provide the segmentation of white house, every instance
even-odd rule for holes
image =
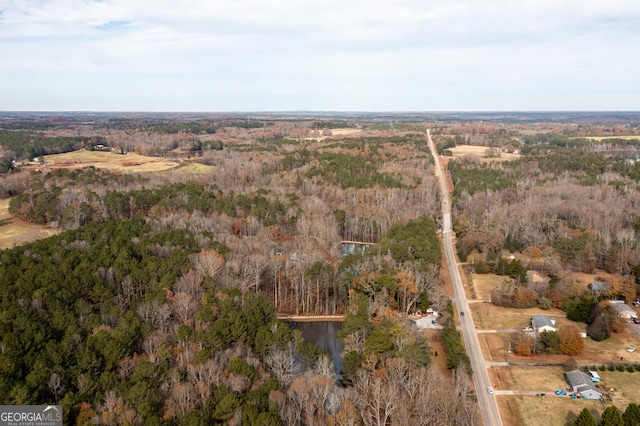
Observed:
[[[555,325],[555,319],[541,314],[537,314],[532,316],[531,321],[531,326],[533,330],[539,333],[546,331],[557,331],[557,327]]]
[[[623,301],[619,300],[610,300],[609,303],[611,307],[615,310],[619,318],[626,319],[631,319],[638,316],[635,310]]]
[[[592,381],[590,376],[579,370],[573,370],[565,373],[566,379],[572,390],[572,392],[580,395],[586,399],[601,399],[602,394],[595,386]]]

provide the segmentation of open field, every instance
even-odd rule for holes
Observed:
[[[625,135],[623,136],[613,136],[593,137],[586,137],[586,139],[588,139],[596,141],[605,141],[608,139],[613,139],[636,140],[640,140],[640,135]]]
[[[532,395],[521,396],[501,395],[497,396],[502,418],[504,424],[532,425],[544,425],[553,426],[566,424],[566,420],[570,413],[577,415],[584,406],[593,406],[600,410],[601,403],[593,401],[575,400],[565,397],[554,396],[553,391],[557,389],[565,389],[567,385],[563,375],[565,370],[561,367],[494,367],[489,369],[489,374],[496,390],[517,390],[543,392],[547,394],[546,399]],[[571,404],[566,403],[571,400]]]
[[[4,199],[0,201],[0,249],[10,248],[21,244],[50,236],[55,234],[59,231],[39,225],[27,223],[17,219],[10,215],[8,210],[10,199]]]
[[[518,396],[503,395],[497,396],[502,417],[513,419],[511,423],[504,422],[504,424],[533,425],[564,425],[569,421],[573,420],[584,407],[592,408],[601,413],[604,407],[601,402],[578,399],[572,399],[566,396],[557,396],[552,392],[558,389],[567,389],[567,383],[564,377],[564,368],[560,367],[495,367],[488,370],[496,389],[541,391],[547,394],[546,398],[541,398],[534,395]]]
[[[179,166],[178,162],[162,158],[145,156],[133,153],[128,153],[124,155],[115,154],[110,152],[81,150],[67,153],[45,156],[44,158],[47,168],[64,168],[73,169],[91,166],[116,172],[125,173],[156,172],[170,169]],[[28,166],[31,168],[42,169],[43,166]]]
[[[483,146],[465,145],[461,145],[453,148],[448,148],[453,154],[452,158],[459,158],[463,157],[467,155],[475,155],[479,157],[482,161],[507,161],[519,159],[521,155],[501,152],[501,156],[493,158],[485,158],[485,154],[489,147]]]
[[[473,285],[475,292],[475,298],[481,300],[489,300],[491,291],[497,288],[499,288],[504,281],[514,281],[510,278],[505,276],[499,276],[495,274],[471,274]],[[467,290],[467,297],[471,299],[471,295]]]
[[[597,342],[588,337],[585,341],[585,353],[575,358],[579,362],[587,363],[595,360],[601,363],[636,363],[640,364],[640,336],[628,329],[621,333],[614,333],[606,340],[601,342]],[[625,350],[630,346],[634,346],[637,350],[631,354]]]
[[[531,317],[536,314],[542,314],[556,319],[556,327],[571,324],[575,324],[575,322],[566,319],[565,313],[561,310],[556,308],[552,308],[548,310],[543,310],[537,307],[520,309],[509,308],[494,305],[490,303],[477,303],[470,305],[476,324],[479,329],[520,329],[529,325]],[[583,328],[585,327],[578,324],[579,327]]]
[[[508,416],[516,421],[511,423],[503,422],[505,425],[510,424],[525,426],[563,426],[570,422],[575,420],[577,416],[584,407],[588,409],[593,413],[597,420],[606,407],[603,403],[595,400],[589,400],[579,399],[573,400],[565,396],[561,397],[550,395],[543,399],[535,396],[498,396],[501,413],[503,420]],[[510,410],[509,414],[504,410]]]
[[[331,134],[334,136],[353,135],[361,132],[361,129],[353,128],[338,128],[334,129],[331,129]]]
[[[492,381],[496,383],[496,389],[512,389],[542,391],[547,391],[547,397],[543,399],[535,396],[497,396],[501,410],[503,421],[507,418],[512,418],[514,422],[503,422],[507,424],[560,426],[574,420],[578,413],[584,408],[589,408],[598,420],[607,405],[613,404],[623,411],[629,403],[638,401],[638,389],[640,389],[640,373],[598,371],[606,387],[615,389],[611,394],[611,402],[604,402],[579,399],[573,400],[567,396],[557,396],[552,393],[556,389],[566,389],[567,385],[563,375],[564,369],[560,367],[502,367],[490,369]]]
[[[191,177],[196,178],[200,176],[208,175],[215,171],[215,167],[213,166],[195,162],[191,162],[174,168],[168,169],[164,172],[179,175],[183,175],[187,177]]]
[[[527,326],[532,315],[541,313],[555,318],[557,327],[570,324],[575,324],[584,331],[587,325],[568,320],[560,309],[552,309],[545,311],[538,308],[518,309],[505,308],[485,303],[471,304],[471,310],[478,329],[518,329]],[[585,351],[581,354],[573,358],[579,363],[640,363],[640,350],[630,353],[626,351],[626,347],[633,346],[640,349],[640,336],[628,329],[620,333],[613,333],[609,339],[601,342],[594,341],[590,338],[585,338]],[[505,350],[512,333],[501,333],[499,334],[480,334],[479,336],[486,360],[505,361]],[[507,356],[510,362],[564,363],[569,357],[565,355],[537,355],[529,357],[521,357],[512,353]]]
[[[348,136],[355,135],[361,132],[361,129],[347,128],[338,128],[334,129],[330,129],[331,132],[331,136],[343,136]],[[330,136],[317,136],[313,137],[306,137],[302,138],[303,140],[320,141],[324,140],[330,137]]]
[[[543,314],[555,318],[557,327],[570,324],[576,324],[581,330],[586,330],[586,324],[573,322],[567,319],[565,313],[556,307],[545,311],[537,307],[522,309],[516,309],[497,306],[490,303],[472,303],[470,307],[477,329],[520,329],[528,325],[533,314]],[[629,345],[640,349],[640,337],[628,329],[620,333],[615,333],[608,339],[602,342],[597,342],[589,338],[585,338],[585,350],[583,354],[574,358],[580,363],[603,363],[626,362],[640,363],[640,350],[630,353],[625,350]],[[490,291],[502,282],[506,277],[489,274],[472,274],[473,285],[478,299],[488,300]],[[503,353],[509,338],[510,334],[502,334],[494,337],[485,337],[486,343],[482,345],[487,360],[504,361]],[[509,357],[511,361],[526,362],[563,362],[569,357],[562,355],[539,355],[532,357],[519,357],[511,353]],[[495,344],[499,348],[492,348]],[[591,280],[585,279],[585,283]],[[500,339],[494,341],[489,339]]]
[[[523,367],[495,367],[488,369],[493,383],[495,381],[497,390],[503,389],[514,390],[522,390],[546,392],[552,392],[557,389],[565,389],[567,385],[563,375],[564,371],[564,367],[532,367],[522,366]]]
[[[620,372],[616,371],[612,372],[608,371],[597,371],[600,376],[603,384],[607,387],[615,389],[610,396],[611,396],[611,403],[617,406],[619,409],[624,410],[629,403],[633,402],[638,403],[640,400],[640,372]]]

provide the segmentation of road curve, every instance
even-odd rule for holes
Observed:
[[[473,376],[479,404],[485,426],[501,426],[502,423],[495,395],[487,393],[487,388],[491,385],[470,310],[457,264],[452,238],[451,201],[447,188],[445,175],[435,146],[430,135],[430,129],[427,129],[427,140],[436,165],[436,175],[439,181],[442,195],[442,212],[443,216],[442,225],[443,245],[448,268],[454,291],[454,301],[457,311],[467,313],[460,316],[461,329],[468,355],[471,361]]]

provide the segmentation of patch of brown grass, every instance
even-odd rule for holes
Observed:
[[[11,248],[29,242],[56,234],[57,230],[40,225],[24,222],[16,218],[9,214],[8,210],[10,199],[4,199],[0,201],[0,249],[4,249]]]
[[[638,403],[638,391],[640,388],[640,372],[620,372],[616,371],[612,372],[608,371],[597,371],[606,387],[616,389],[611,394],[611,403],[616,406],[622,411],[624,411],[630,402]]]
[[[543,310],[537,307],[521,309],[510,308],[498,306],[488,303],[474,303],[470,305],[474,320],[479,329],[520,329],[529,325],[531,317],[536,314],[543,314],[555,318],[557,327],[573,323],[573,322],[566,319],[564,312],[559,309],[554,308],[547,310]]]
[[[573,400],[566,397],[559,397],[552,395],[543,399],[535,396],[508,396],[498,397],[500,401],[503,397],[510,404],[511,408],[516,407],[517,424],[523,426],[563,426],[570,422],[575,420],[582,409],[585,408],[589,409],[594,415],[598,419],[604,408],[601,402],[594,400],[589,400],[579,399]]]
[[[564,376],[564,368],[551,366],[545,367],[512,366],[508,367],[494,367],[489,369],[493,384],[495,376],[495,389],[522,390],[548,392],[552,393],[557,389],[565,389],[567,385]]]
[[[60,168],[75,169],[90,166],[98,168],[110,170],[115,172],[128,173],[155,172],[167,170],[178,166],[180,163],[165,158],[144,156],[134,153],[128,153],[124,155],[115,154],[110,152],[81,150],[73,152],[45,156],[44,159],[47,168],[55,169]],[[44,166],[29,166],[41,169]]]
[[[474,155],[479,157],[481,161],[485,162],[496,161],[509,161],[519,159],[520,155],[516,154],[506,153],[502,152],[500,157],[490,158],[485,158],[486,150],[490,147],[482,146],[465,145],[462,145],[451,148],[447,148],[452,152],[453,156],[448,158],[456,159],[464,157],[468,155]]]
[[[482,300],[489,300],[491,295],[491,291],[497,288],[500,288],[504,281],[514,281],[510,278],[505,276],[501,276],[494,274],[471,274],[476,295],[476,298]]]

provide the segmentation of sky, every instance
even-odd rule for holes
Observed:
[[[640,110],[640,1],[634,0],[211,0],[0,0],[0,110],[11,111],[516,111],[603,111]]]

